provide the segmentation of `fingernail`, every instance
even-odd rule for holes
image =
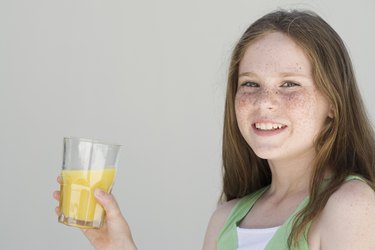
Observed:
[[[105,194],[103,190],[102,192],[102,190],[97,188],[98,189],[95,189],[94,193],[96,197],[101,198],[103,198]]]

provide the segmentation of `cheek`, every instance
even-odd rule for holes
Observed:
[[[237,93],[235,99],[235,103],[236,109],[242,109],[252,105],[254,105],[254,99],[255,101],[254,94],[240,91],[240,92]]]
[[[237,120],[239,121],[242,119],[240,118],[245,119],[245,116],[247,116],[249,112],[255,105],[254,106],[255,99],[253,95],[254,94],[243,92],[239,92],[236,94],[235,101],[235,109]]]
[[[238,92],[236,95],[235,100],[235,112],[237,123],[242,134],[244,132],[243,129],[247,126],[246,124],[249,116],[251,112],[252,107],[254,107],[254,98],[252,98],[251,94]]]
[[[308,94],[301,92],[290,92],[292,93],[287,93],[282,95],[282,99],[283,105],[286,108],[291,112],[296,113],[294,114],[301,117],[301,118],[309,116],[309,114],[313,105],[313,101],[311,99]]]
[[[285,105],[288,107],[289,113],[293,118],[293,123],[297,126],[294,126],[304,133],[311,133],[315,134],[319,132],[327,116],[325,108],[325,100],[320,100],[315,94],[307,93],[300,92],[298,93],[291,93],[285,96]]]

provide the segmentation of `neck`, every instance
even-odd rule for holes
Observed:
[[[288,159],[268,160],[272,175],[272,180],[270,188],[268,193],[276,196],[277,197],[283,197],[296,194],[301,194],[305,196],[309,193],[309,189],[311,178],[313,171],[312,163],[313,161],[314,155],[308,154],[292,159]]]

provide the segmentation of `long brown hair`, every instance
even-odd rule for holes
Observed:
[[[353,174],[361,176],[366,179],[371,187],[375,188],[375,142],[374,131],[366,113],[356,82],[351,60],[343,42],[339,36],[323,19],[313,12],[296,10],[290,11],[281,10],[266,15],[259,19],[248,28],[238,42],[233,52],[229,68],[225,110],[222,153],[223,161],[223,191],[221,199],[226,201],[245,196],[271,183],[271,173],[267,160],[261,159],[255,155],[240,133],[235,116],[234,101],[237,90],[239,64],[248,46],[256,40],[270,32],[281,32],[287,35],[301,47],[310,60],[314,80],[318,88],[326,97],[332,105],[333,117],[327,121],[315,142],[316,154],[314,162],[315,167],[311,180],[309,204],[296,216],[291,234],[288,240],[288,245],[297,244],[299,238],[303,236],[307,225],[320,214],[331,194],[336,191],[345,180],[347,176]],[[325,187],[321,188],[327,169],[332,173],[332,179]]]

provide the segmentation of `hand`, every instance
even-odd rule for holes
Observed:
[[[106,213],[105,221],[100,229],[80,229],[88,239],[95,249],[100,250],[104,249],[107,250],[115,250],[119,249],[126,250],[132,250],[137,249],[132,237],[129,226],[125,219],[122,215],[117,203],[113,195],[106,193],[99,189],[97,189],[93,192],[98,203],[103,206]],[[60,191],[54,191],[53,196],[56,200],[60,199]],[[55,210],[58,215],[60,213],[58,206]],[[60,176],[56,179],[60,184]]]

